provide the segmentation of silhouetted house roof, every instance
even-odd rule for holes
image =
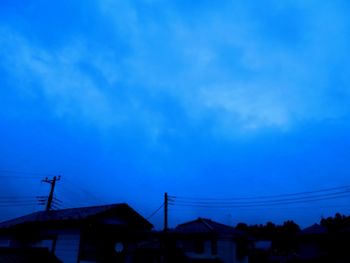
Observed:
[[[56,263],[60,263],[61,261],[53,254],[46,248],[0,248],[0,262],[3,263],[31,263],[35,262]]]
[[[238,237],[243,235],[243,232],[240,231],[230,226],[213,221],[209,219],[203,218],[198,218],[198,219],[178,225],[175,229],[175,232],[181,234],[214,234],[222,236],[231,236]]]
[[[320,225],[316,223],[304,229],[299,232],[299,234],[304,235],[314,235],[327,234],[328,232],[327,228]]]
[[[119,204],[96,206],[66,209],[47,211],[41,211],[30,214],[0,223],[0,230],[26,225],[47,224],[53,224],[58,225],[59,223],[70,224],[68,223],[79,224],[83,222],[88,222],[91,220],[102,220],[104,224],[119,225],[141,226],[148,229],[154,228],[152,227],[154,226],[124,202]],[[105,220],[106,215],[112,216],[114,220]]]

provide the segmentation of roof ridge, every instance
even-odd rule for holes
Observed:
[[[205,226],[211,230],[214,230],[213,226],[210,225],[207,221],[207,219],[202,218],[198,218],[198,220],[202,222]]]
[[[80,214],[78,213],[90,214],[94,210],[99,213],[107,211],[111,209],[118,208],[127,207],[131,208],[125,203],[115,203],[117,204],[99,205],[95,206],[81,207],[62,209],[46,211],[38,211],[20,216],[15,218],[10,219],[0,222],[0,228],[7,227],[11,225],[15,225],[21,223],[36,221],[40,221],[41,219],[50,220],[57,220],[56,216],[61,216],[65,214]],[[89,216],[91,215],[86,215]],[[57,219],[60,220],[62,219]]]
[[[47,212],[64,211],[68,210],[83,209],[87,209],[101,207],[111,207],[116,206],[127,205],[127,203],[112,203],[114,204],[98,205],[88,206],[76,207],[60,209],[53,210],[47,211],[38,211],[41,212]]]

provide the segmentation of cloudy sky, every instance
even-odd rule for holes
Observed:
[[[39,181],[47,175],[62,174],[62,179],[57,185],[57,197],[65,202],[66,206],[126,202],[146,217],[161,205],[164,191],[177,196],[208,198],[246,197],[293,193],[348,185],[350,176],[350,29],[349,2],[340,0],[324,1],[275,0],[229,1],[141,0],[127,1],[105,0],[48,1],[38,0],[2,0],[0,6],[0,183],[4,196],[33,196],[47,193],[50,187]],[[171,206],[170,225],[200,216],[213,218],[224,223],[235,224],[240,221],[255,223],[293,219],[302,225],[310,224],[336,212],[350,213],[349,198],[270,208],[229,208],[211,209]],[[41,207],[19,207],[14,208],[0,207],[1,219],[23,214]],[[157,226],[161,227],[161,211],[150,219]]]

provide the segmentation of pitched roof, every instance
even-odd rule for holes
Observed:
[[[175,232],[179,233],[188,234],[214,234],[223,235],[238,236],[242,236],[243,234],[242,232],[230,226],[220,223],[213,221],[210,219],[202,218],[198,218],[198,219],[178,225],[175,229]]]
[[[75,222],[87,220],[93,218],[102,214],[110,212],[124,220],[142,225],[148,228],[152,228],[154,226],[129,206],[124,203],[120,204],[115,204],[98,206],[84,207],[57,210],[47,211],[42,211],[36,212],[20,217],[2,222],[0,224],[0,229],[8,228],[20,225],[34,223],[57,222]],[[119,223],[122,224],[122,221]]]

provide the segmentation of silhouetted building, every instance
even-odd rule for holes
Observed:
[[[37,212],[0,223],[0,247],[5,248],[46,248],[62,262],[133,262],[135,252],[138,244],[149,238],[149,233],[154,226],[134,210],[126,204],[108,205]]]
[[[241,232],[230,226],[226,225],[204,218],[197,218],[199,219],[178,225],[174,230],[174,234],[176,238],[176,245],[182,250],[189,260],[189,262],[212,262],[235,263],[248,262],[248,243],[245,235]]]

